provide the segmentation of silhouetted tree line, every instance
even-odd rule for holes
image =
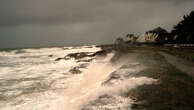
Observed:
[[[178,23],[178,24],[174,26],[171,32],[169,32],[164,29],[160,27],[158,27],[152,30],[146,32],[146,34],[148,34],[150,33],[154,35],[158,35],[157,36],[155,40],[155,43],[158,44],[163,44],[167,43],[174,44],[172,43],[183,44],[194,44],[194,11],[192,11],[189,15],[185,15],[183,18],[183,20]],[[123,45],[125,43],[136,44],[136,40],[137,40],[139,36],[135,36],[134,34],[127,34],[126,37],[129,40],[125,41],[122,37],[117,38],[115,44]]]
[[[188,15],[186,15],[184,16],[182,21],[181,21],[176,25],[174,27],[170,34],[169,41],[169,42],[178,43],[194,43],[194,11],[193,11]]]
[[[189,44],[194,43],[194,11],[192,11],[189,15],[185,15],[183,18],[183,20],[178,23],[178,24],[174,26],[171,32],[169,33],[164,29],[160,27],[154,29],[150,31],[145,32],[147,33],[153,33],[158,35],[157,40],[156,38],[156,43],[160,44],[167,43],[172,43],[185,44]]]

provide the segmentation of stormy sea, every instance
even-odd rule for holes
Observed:
[[[134,59],[132,54],[127,61],[125,59],[121,59],[114,61],[116,57],[114,51],[104,51],[101,47],[93,46],[81,46],[79,47],[61,47],[43,48],[35,49],[31,48],[25,49],[18,49],[6,51],[0,51],[0,110],[130,110],[136,99],[131,97],[126,97],[125,92],[129,91],[129,90],[145,84],[151,84],[157,81],[151,78],[143,77],[134,77],[130,74],[140,71],[146,68]]]

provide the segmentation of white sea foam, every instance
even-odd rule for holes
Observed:
[[[59,57],[63,57],[70,53],[89,52],[93,53],[102,50],[94,46],[92,47],[83,47],[75,48],[71,47],[65,48],[67,47],[61,48],[53,48],[31,49],[24,49],[20,50],[16,50],[5,52],[0,52],[0,56],[3,57],[3,60],[0,60],[0,96],[5,99],[0,99],[0,110],[14,110],[19,109],[28,110],[32,110],[36,109],[41,110],[47,109],[45,110],[61,110],[56,108],[59,102],[61,103],[64,101],[64,97],[62,93],[68,88],[69,88],[73,85],[78,83],[81,79],[83,75],[82,74],[78,75],[73,75],[68,71],[72,68],[84,63],[85,62],[81,62],[77,63],[75,59],[63,60],[56,62],[55,59]],[[53,57],[49,57],[50,54]]]
[[[71,47],[66,48],[54,48],[32,49],[22,49],[22,52],[18,53],[17,54],[17,50],[9,52],[0,52],[0,56],[6,57],[7,60],[0,61],[0,96],[5,99],[0,99],[0,110],[79,110],[82,106],[86,105],[100,96],[104,94],[113,94],[112,96],[116,99],[107,105],[93,106],[92,109],[97,110],[105,108],[113,109],[117,109],[119,107],[123,108],[130,105],[134,102],[129,98],[126,98],[119,96],[120,92],[124,92],[128,90],[144,84],[150,84],[157,81],[151,78],[141,77],[137,78],[133,77],[119,81],[111,86],[102,86],[102,84],[109,76],[113,72],[122,66],[124,64],[113,65],[109,62],[113,55],[114,57],[114,53],[108,54],[107,58],[99,58],[95,59],[90,63],[88,67],[82,70],[82,74],[78,74],[74,75],[68,71],[73,67],[78,66],[86,62],[81,62],[77,63],[75,59],[55,61],[54,60],[59,57],[63,57],[70,53],[87,52],[91,52],[93,53],[98,51],[101,49],[94,46],[92,47],[84,46],[86,47],[79,47],[75,48]],[[140,68],[136,68],[130,69],[123,69],[119,72],[127,72],[129,71],[133,72]],[[84,60],[89,58],[85,57]],[[49,57],[50,54],[53,57]],[[135,62],[131,62],[132,65]]]

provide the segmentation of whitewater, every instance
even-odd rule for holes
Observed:
[[[155,79],[144,77],[125,77],[127,73],[128,75],[142,70],[147,68],[141,65],[137,61],[132,58],[128,58],[127,63],[125,60],[121,59],[119,63],[115,64],[111,63],[111,59],[115,56],[115,52],[113,51],[104,56],[93,56],[91,55],[102,50],[100,47],[92,46],[83,46],[81,47],[55,47],[51,48],[29,49],[19,49],[8,51],[0,51],[0,110],[104,110],[108,109],[113,110],[130,110],[131,105],[134,103],[134,100],[129,97],[123,97],[121,94],[124,92],[128,91],[141,85],[154,83],[157,81]],[[64,57],[75,53],[83,53],[87,56],[79,59],[71,57]],[[79,72],[75,74],[71,70],[77,70],[78,67]],[[126,68],[126,64],[131,66]],[[63,59],[55,60],[59,58]],[[116,75],[119,78],[115,78]]]

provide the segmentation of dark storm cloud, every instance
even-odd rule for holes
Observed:
[[[85,22],[91,22],[97,20],[101,20],[101,19],[105,20],[111,13],[108,11],[106,6],[111,6],[111,4],[119,3],[118,4],[145,2],[143,3],[153,5],[153,2],[157,4],[162,2],[166,2],[174,4],[188,2],[193,0],[170,0],[172,1],[166,0],[94,0],[79,0],[81,1],[73,0],[14,0],[16,1],[10,0],[0,0],[0,8],[1,6],[0,15],[0,26],[13,26],[23,24],[53,24],[64,23],[64,24],[68,23]],[[114,8],[121,8],[116,6],[115,6]],[[121,10],[124,11],[126,10]],[[102,13],[107,13],[105,14]]]
[[[87,0],[84,0],[80,2],[79,1],[71,0],[21,0],[13,1],[8,0],[6,1],[2,0],[4,1],[0,1],[0,8],[1,6],[0,15],[0,25],[3,26],[7,26],[5,25],[11,26],[23,24],[34,24],[32,23],[39,24],[51,24],[64,23],[66,24],[80,22],[88,22],[95,21],[96,19],[100,20],[99,16],[98,18],[99,13],[102,17],[103,16],[102,9],[97,5],[104,5],[99,2],[100,3],[91,2]]]
[[[125,34],[129,32],[138,32],[140,33],[155,27],[157,26],[161,26],[167,29],[171,29],[173,25],[177,23],[181,19],[183,15],[188,13],[193,10],[194,2],[193,0],[0,0],[0,47],[12,47],[33,46],[56,45],[65,45],[82,44],[105,43],[111,42],[117,37]]]

